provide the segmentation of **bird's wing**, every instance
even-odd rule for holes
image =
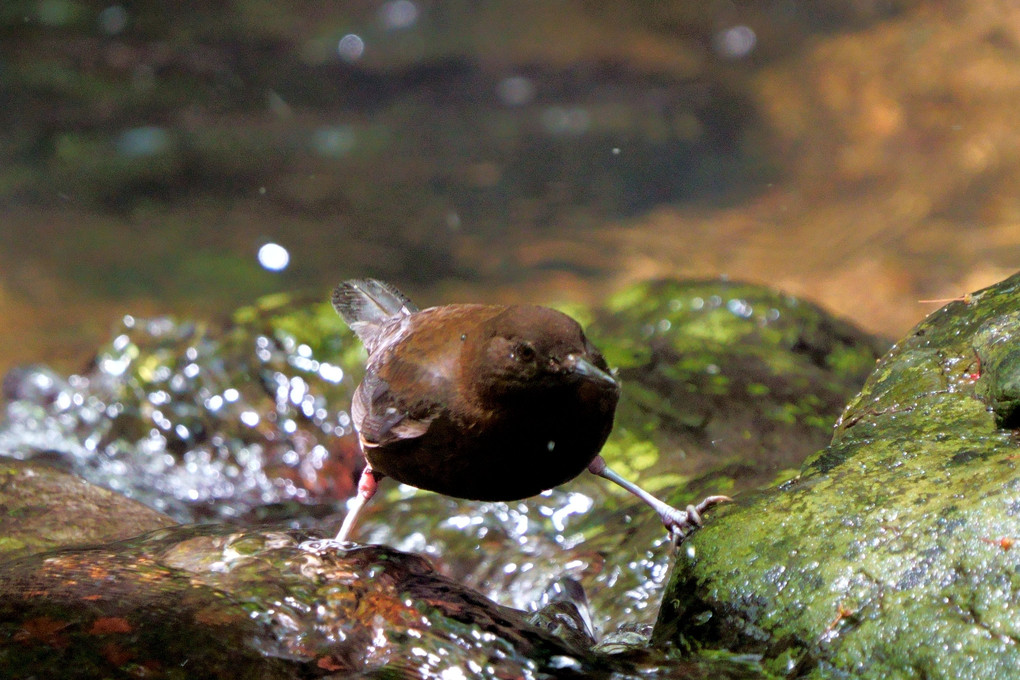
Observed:
[[[370,448],[383,446],[397,441],[412,439],[423,436],[427,431],[436,414],[435,410],[421,407],[408,409],[406,405],[399,403],[390,389],[389,384],[374,371],[369,371],[355,393],[352,405],[352,417],[363,445]]]

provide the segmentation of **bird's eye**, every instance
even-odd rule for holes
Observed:
[[[533,346],[527,342],[523,342],[518,344],[514,347],[512,355],[514,359],[524,362],[530,362],[534,360],[536,352]]]

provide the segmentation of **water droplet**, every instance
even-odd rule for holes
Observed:
[[[467,677],[461,668],[454,666],[446,668],[439,673],[440,680],[466,680]],[[446,651],[441,649],[441,653]]]
[[[116,359],[109,357],[104,357],[99,363],[99,367],[102,372],[114,377],[122,375],[127,369],[131,362],[128,357],[121,357]]]
[[[729,300],[727,303],[728,310],[735,315],[744,318],[750,318],[753,314],[753,308],[746,300],[735,298]]]
[[[344,372],[341,367],[327,363],[321,363],[319,366],[318,372],[321,378],[329,382],[338,383],[344,378]]]

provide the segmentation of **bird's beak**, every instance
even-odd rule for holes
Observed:
[[[611,374],[595,365],[588,359],[579,355],[571,354],[566,356],[564,366],[568,372],[599,382],[603,382],[615,387],[618,386],[618,382]]]

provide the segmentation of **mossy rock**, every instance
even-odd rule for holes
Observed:
[[[37,462],[26,462],[0,456],[0,562],[29,554],[71,545],[112,541],[175,524],[171,518],[119,494],[90,484],[78,477]]]
[[[624,385],[615,427],[603,454],[609,462],[653,488],[682,485],[692,477],[707,475],[718,479],[697,491],[726,493],[761,486],[784,474],[793,475],[802,461],[830,438],[836,415],[862,384],[889,343],[872,337],[808,302],[758,285],[725,280],[691,281],[663,280],[631,286],[611,298],[589,327],[589,334],[618,371]],[[681,468],[688,473],[685,479],[676,474]]]
[[[714,513],[711,522],[682,546],[656,627],[657,640],[762,654],[770,669],[785,676],[909,678],[1010,677],[1020,665],[1020,552],[1012,550],[1020,501],[1016,423],[1017,385],[1017,339],[1020,335],[1020,274],[951,304],[927,318],[881,360],[859,394],[846,408],[830,445],[806,461],[797,479],[744,497]]]

